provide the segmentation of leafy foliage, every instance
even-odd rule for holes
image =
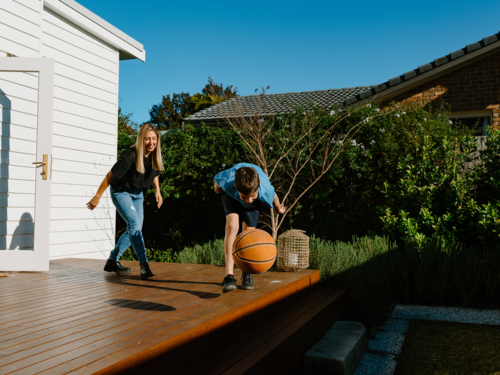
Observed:
[[[229,99],[237,96],[236,87],[234,90],[232,85],[224,88],[223,84],[215,84],[209,76],[209,82],[202,91],[202,93],[198,93],[194,94],[191,98],[191,102],[195,104],[195,110],[202,110],[207,108],[211,106],[222,102]]]
[[[406,194],[393,191],[406,175],[406,169],[401,166],[402,160],[421,154],[424,142],[440,142],[445,139],[468,139],[468,131],[451,124],[445,111],[429,111],[417,106],[392,106],[396,110],[389,116],[378,117],[369,122],[359,131],[351,144],[342,154],[336,168],[332,168],[322,181],[318,183],[294,213],[293,226],[312,232],[326,239],[347,241],[353,235],[361,236],[371,233],[381,235],[385,232],[400,238],[399,232],[389,229],[379,218],[385,214],[388,207],[396,211],[400,209],[393,205],[401,203]],[[419,210],[421,196],[404,198],[408,208]],[[435,174],[441,173],[444,169],[438,169]],[[456,168],[457,175],[460,169]]]
[[[500,279],[497,274],[500,263],[500,247],[474,247],[434,237],[422,245],[414,242],[398,245],[384,237],[360,237],[348,242],[335,242],[325,241],[312,236],[310,246],[310,267],[320,270],[322,280],[326,285],[348,291],[348,315],[350,319],[360,321],[368,327],[379,324],[388,318],[395,303],[469,307],[498,305],[500,298]]]
[[[430,135],[420,131],[421,126],[416,125],[414,133],[419,144],[417,148],[400,159],[397,169],[401,177],[395,184],[385,183],[383,191],[387,201],[382,219],[386,232],[404,241],[414,240],[421,246],[435,235],[439,236],[449,241],[456,241],[484,245],[498,242],[500,226],[500,206],[498,200],[500,184],[498,173],[500,162],[497,155],[500,139],[498,134],[492,134],[486,141],[487,150],[479,152],[484,162],[472,170],[467,170],[466,165],[472,153],[477,153],[477,143],[474,137],[466,135]]]
[[[209,81],[202,90],[202,93],[198,93],[192,96],[188,93],[175,93],[164,96],[159,104],[154,105],[149,112],[150,118],[149,122],[157,126],[159,130],[167,130],[181,128],[183,119],[197,112],[236,95],[236,90],[231,86],[224,87],[223,84],[214,84],[212,79],[209,76]]]

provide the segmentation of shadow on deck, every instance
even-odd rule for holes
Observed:
[[[222,295],[220,284],[224,275],[224,268],[204,265],[152,263],[151,267],[156,276],[148,281],[140,280],[137,262],[121,262],[132,269],[132,275],[120,276],[103,272],[104,260],[63,259],[51,262],[51,270],[47,273],[11,273],[9,277],[0,279],[0,374],[116,374],[120,373],[151,374],[241,374],[245,373],[300,374],[303,355],[334,322],[345,316],[345,294],[341,291],[318,288],[319,271],[308,270],[292,273],[271,271],[254,277],[256,289],[249,291],[239,289]],[[236,271],[236,279],[242,274]]]

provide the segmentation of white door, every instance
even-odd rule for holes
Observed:
[[[35,58],[0,57],[0,119],[1,123],[0,162],[0,271],[49,271],[49,256],[51,177],[52,128],[54,77],[54,59]]]

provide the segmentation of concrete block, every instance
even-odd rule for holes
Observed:
[[[311,348],[304,356],[304,369],[304,375],[327,374],[352,375],[356,369],[367,348],[367,332],[365,328],[360,322],[337,321],[332,327],[321,339],[318,343]]]

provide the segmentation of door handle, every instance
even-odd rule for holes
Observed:
[[[48,154],[43,154],[43,162],[33,162],[32,164],[38,165],[42,165],[43,166],[42,173],[42,178],[43,180],[47,180],[48,176]]]

